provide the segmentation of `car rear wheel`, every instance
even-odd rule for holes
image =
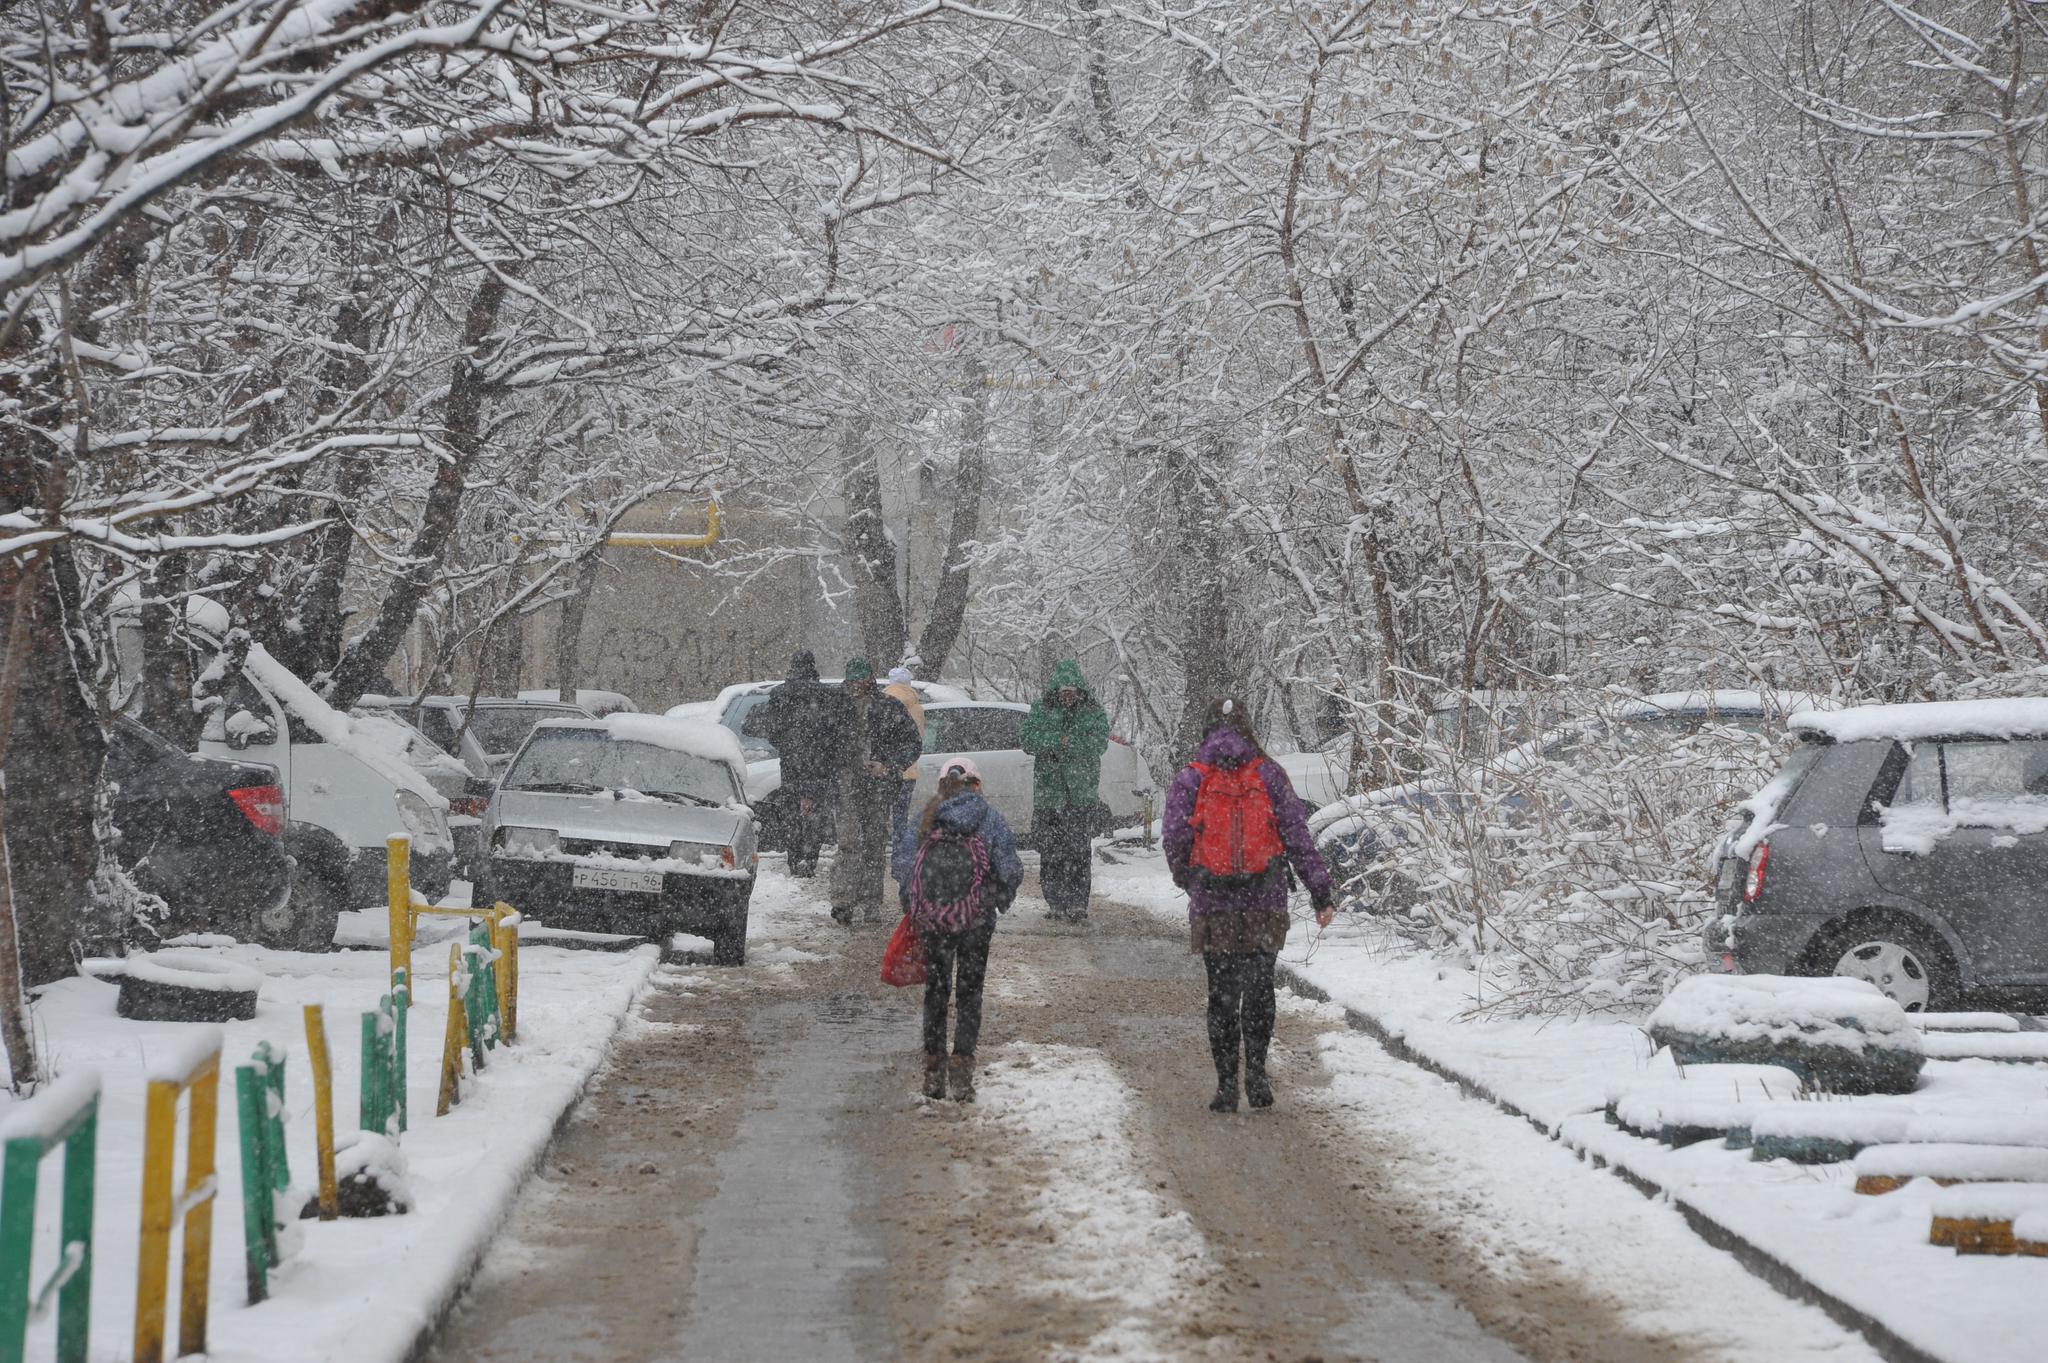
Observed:
[[[257,917],[258,939],[263,945],[305,951],[333,951],[336,928],[347,897],[340,882],[301,858],[293,871],[290,892],[283,907]]]
[[[1959,991],[1954,971],[1943,948],[1926,929],[1902,920],[1882,920],[1855,924],[1834,934],[1818,955],[1821,966],[1833,975],[1864,980],[1873,984],[1910,1014],[1955,1008]]]
[[[747,916],[743,909],[736,919],[729,920],[713,938],[712,964],[720,966],[740,966],[745,964],[746,950]]]

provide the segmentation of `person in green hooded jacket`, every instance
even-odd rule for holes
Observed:
[[[1109,723],[1076,662],[1064,659],[1055,666],[1050,681],[1022,725],[1021,745],[1035,760],[1032,839],[1040,855],[1040,883],[1052,918],[1079,922],[1086,917],[1092,890],[1092,837],[1102,813],[1099,789],[1102,759],[1109,743]]]

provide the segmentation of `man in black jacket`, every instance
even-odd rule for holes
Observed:
[[[786,681],[775,687],[746,723],[747,730],[777,747],[781,763],[781,801],[787,812],[789,870],[794,877],[814,875],[821,842],[825,813],[835,795],[838,778],[847,761],[852,712],[850,700],[840,688],[821,682],[813,652],[799,649],[793,656]]]
[[[885,875],[889,854],[890,810],[904,769],[915,763],[923,747],[916,723],[898,700],[876,689],[868,660],[858,657],[847,664],[843,686],[850,709],[845,763],[842,769],[837,824],[838,847],[830,880],[831,916],[843,923],[851,923],[857,915],[871,920],[881,917]]]

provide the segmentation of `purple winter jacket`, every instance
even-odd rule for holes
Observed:
[[[1191,765],[1181,768],[1172,781],[1165,804],[1163,845],[1174,882],[1188,893],[1190,916],[1237,910],[1285,913],[1289,904],[1285,876],[1275,875],[1255,887],[1234,893],[1216,890],[1189,866],[1195,837],[1190,823],[1203,775]],[[1288,860],[1318,906],[1333,899],[1331,877],[1310,836],[1305,809],[1280,765],[1257,756],[1249,742],[1227,725],[1211,731],[1196,751],[1194,760],[1213,767],[1236,768],[1251,760],[1260,761],[1260,775],[1265,785]]]

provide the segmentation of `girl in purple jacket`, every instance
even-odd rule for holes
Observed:
[[[1271,1107],[1274,1095],[1265,1068],[1275,1020],[1274,965],[1289,928],[1287,865],[1307,887],[1319,926],[1328,926],[1333,914],[1332,880],[1310,836],[1305,810],[1283,769],[1263,753],[1242,701],[1227,699],[1211,703],[1205,721],[1205,735],[1193,758],[1174,778],[1167,799],[1164,820],[1164,847],[1174,883],[1188,893],[1192,950],[1202,953],[1208,980],[1207,1029],[1219,1083],[1210,1110],[1232,1112],[1238,1107],[1239,1048],[1242,1041],[1245,1097],[1253,1108]],[[1235,781],[1251,765],[1263,789],[1280,847],[1261,872],[1225,876],[1197,864],[1198,808],[1206,769]]]

